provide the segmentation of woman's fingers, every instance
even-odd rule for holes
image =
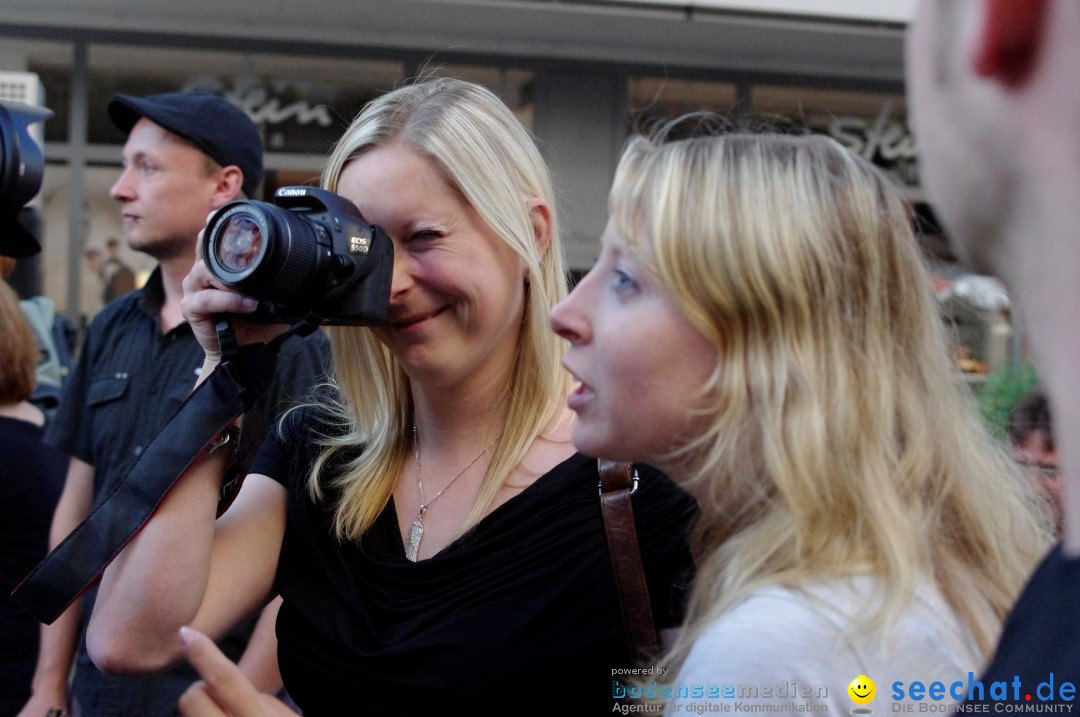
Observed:
[[[229,289],[212,277],[204,262],[200,260],[196,262],[192,269],[183,282],[184,294],[181,305],[185,315],[190,322],[193,318],[222,313],[249,313],[257,307],[257,300]]]
[[[179,631],[185,656],[203,680],[186,691],[180,700],[180,709],[184,717],[259,717],[267,714],[264,698],[234,663],[229,660],[207,636],[189,627],[184,627]]]
[[[209,695],[204,682],[200,681],[191,685],[181,696],[178,703],[179,711],[182,717],[229,717],[229,713],[220,708]]]
[[[208,358],[214,361],[220,360],[220,349],[215,327],[220,314],[242,314],[252,312],[258,305],[256,300],[238,293],[223,286],[212,277],[204,262],[199,259],[183,282],[184,293],[179,307]]]

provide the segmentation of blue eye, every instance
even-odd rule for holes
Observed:
[[[633,290],[637,288],[637,283],[629,273],[622,269],[616,267],[613,271],[612,288],[617,293],[625,293]]]

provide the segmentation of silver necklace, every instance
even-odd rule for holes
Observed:
[[[425,501],[422,480],[421,465],[417,427],[413,422],[414,455],[417,483],[420,500],[417,518],[409,527],[405,547],[405,553],[408,560],[415,562],[417,557],[424,529],[423,518],[428,508],[462,475],[483,455],[498,441],[498,436],[494,439],[471,460],[441,489],[429,500]]]

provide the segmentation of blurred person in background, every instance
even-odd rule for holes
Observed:
[[[81,313],[81,319],[80,330],[84,331],[95,315],[103,308],[105,301],[104,261],[102,252],[100,248],[92,247],[87,249],[84,254],[85,260],[81,277],[80,309]]]
[[[15,292],[6,282],[0,281],[0,629],[0,717],[13,717],[29,696],[39,643],[39,622],[8,597],[15,586],[47,553],[50,520],[62,488],[67,464],[67,456],[43,442],[44,413],[29,400],[36,384],[36,370],[39,358],[38,342],[21,308]]]
[[[42,294],[19,300],[20,306],[36,340],[38,357],[34,389],[29,399],[31,403],[43,411],[47,425],[57,410],[64,384],[74,365],[78,330],[63,314],[56,312],[53,300]],[[0,256],[0,277],[7,279],[14,271],[16,260],[9,257]]]
[[[136,286],[135,273],[121,258],[121,243],[116,237],[110,237],[107,241],[106,246],[108,254],[101,267],[101,274],[104,285],[103,302],[107,303],[134,290]]]
[[[1048,524],[1056,536],[1060,538],[1062,529],[1061,479],[1049,401],[1042,389],[1035,389],[1022,396],[1011,411],[1006,428],[1013,450],[1014,457],[1024,468],[1031,480]]]

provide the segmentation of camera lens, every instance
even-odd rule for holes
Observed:
[[[326,270],[320,265],[329,263],[329,242],[322,227],[294,212],[263,202],[251,200],[239,200],[224,207],[212,218],[205,231],[205,253],[211,273],[226,285],[248,294],[273,301],[290,301],[312,290]]]
[[[53,116],[51,110],[8,101],[0,100],[0,212],[5,216],[22,208],[39,191],[44,165],[44,158],[42,150],[29,133],[29,125]]]
[[[224,222],[216,248],[216,255],[219,263],[229,271],[240,273],[245,271],[256,263],[263,249],[263,233],[260,227],[249,215],[238,214],[232,216]]]

